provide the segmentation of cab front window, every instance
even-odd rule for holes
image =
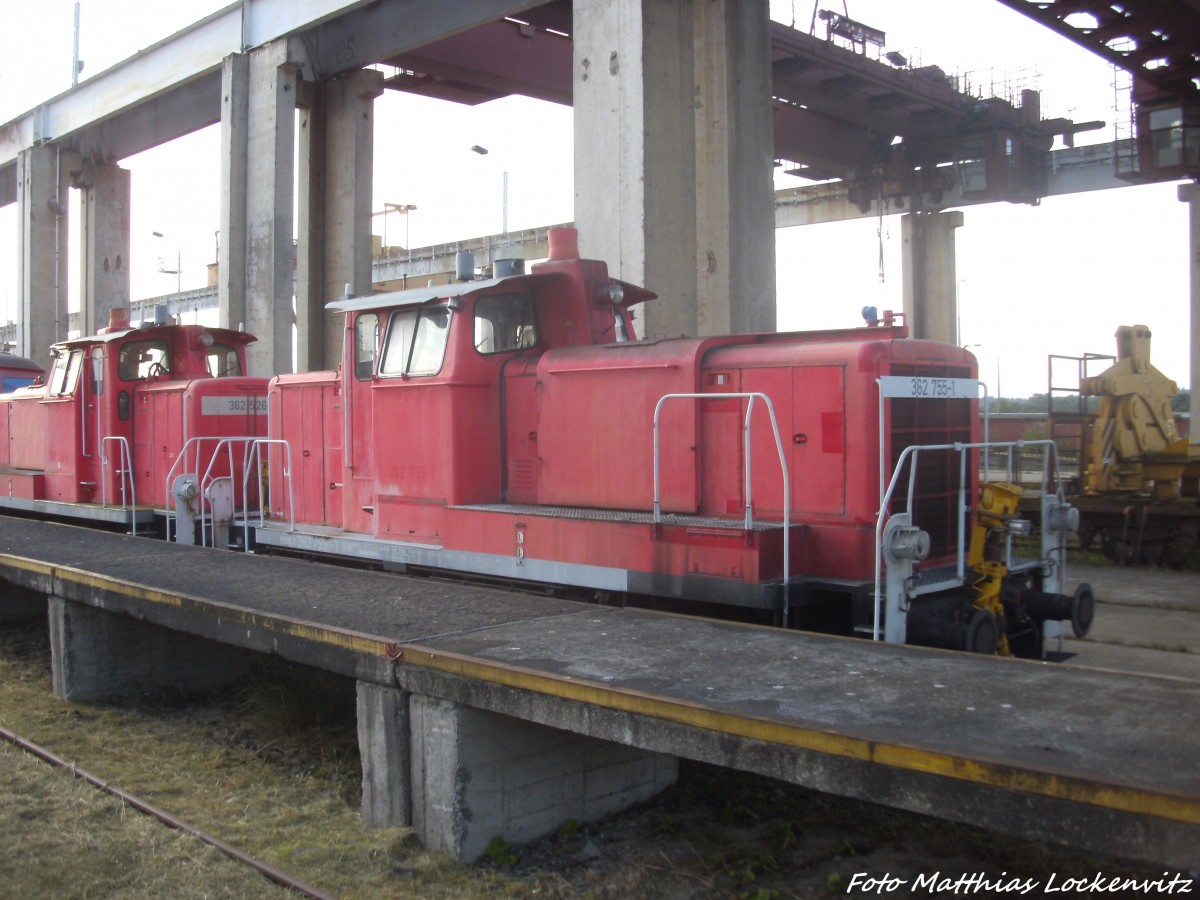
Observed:
[[[169,347],[165,340],[144,340],[128,342],[121,347],[119,356],[118,371],[119,378],[123,381],[136,381],[170,373]]]

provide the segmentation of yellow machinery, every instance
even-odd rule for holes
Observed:
[[[1150,364],[1151,331],[1146,325],[1120,326],[1116,332],[1118,354],[1116,363],[1097,376],[1081,379],[1081,394],[1099,398],[1099,409],[1085,430],[1082,487],[1087,495],[1150,494],[1159,500],[1198,496],[1200,476],[1200,446],[1191,445],[1177,433],[1169,399],[1178,393],[1178,386]]]

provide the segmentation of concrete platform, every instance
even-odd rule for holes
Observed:
[[[63,526],[0,518],[0,578],[61,598],[190,634],[331,669],[383,690],[389,703],[370,702],[395,744],[363,752],[387,793],[389,771],[430,734],[499,735],[482,713],[645,751],[652,760],[685,757],[769,775],[795,784],[1118,855],[1189,869],[1200,863],[1200,680],[1088,669],[1088,643],[1069,666],[979,657],[585,604],[286,560],[175,546]],[[461,807],[422,834],[467,858],[483,836],[462,834],[472,820]],[[642,773],[641,792],[670,782],[669,766],[608,756],[604,765]],[[480,797],[507,783],[521,784],[501,746],[498,757],[473,761],[477,774],[494,773]],[[460,771],[440,772],[446,797],[469,788]],[[428,819],[430,778],[412,792]],[[558,771],[560,792],[588,777]],[[585,755],[567,742],[553,765]],[[501,835],[514,818],[488,819]],[[456,758],[469,759],[476,748],[458,747]]]

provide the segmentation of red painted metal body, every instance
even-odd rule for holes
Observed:
[[[907,444],[977,440],[977,403],[958,399],[918,410],[912,402],[891,399],[883,408],[882,464],[878,377],[894,375],[974,379],[976,361],[963,348],[907,338],[902,328],[632,341],[628,307],[652,296],[609,279],[604,264],[554,253],[529,274],[332,303],[347,314],[347,355],[340,373],[276,377],[272,383],[271,437],[286,441],[294,459],[293,507],[273,474],[271,516],[327,540],[331,552],[350,553],[365,545],[373,558],[593,588],[770,609],[786,606],[782,585],[833,584],[856,590],[875,579],[875,533],[882,477]],[[956,521],[947,459],[924,460],[917,500],[938,553],[949,559]],[[746,453],[743,429],[748,399],[722,394],[763,394],[772,405],[790,480],[788,497],[767,405],[757,400]],[[662,397],[675,394],[705,397],[662,401],[658,419],[660,517],[655,518],[655,416]],[[783,572],[785,508],[790,518],[790,572]],[[317,545],[270,534],[268,529],[259,536],[309,550]],[[751,468],[751,522],[747,528],[746,465]]]
[[[197,326],[158,325],[132,328],[124,321],[94,336],[60,342],[52,348],[54,359],[49,374],[37,383],[0,396],[0,505],[23,506],[11,500],[87,506],[166,509],[169,502],[166,480],[188,440],[195,437],[189,467],[207,468],[220,437],[266,435],[266,379],[245,377],[245,345],[255,339],[243,333]],[[214,466],[214,473],[229,475],[228,456]],[[233,454],[239,475],[245,447],[240,445]]]

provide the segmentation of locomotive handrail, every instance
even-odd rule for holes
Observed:
[[[135,514],[131,516],[132,534],[136,537],[136,496],[134,487],[131,454],[128,442],[125,437],[109,435],[102,438],[100,442],[101,479],[101,506],[107,506],[107,479],[105,475],[108,465],[108,456],[103,449],[108,441],[118,442],[122,468],[116,473],[121,477],[122,509],[131,508]],[[129,495],[128,506],[125,497],[126,480],[128,481]]]
[[[226,451],[229,472],[228,476],[218,476],[222,478],[228,478],[232,482],[235,469],[233,461],[233,444],[237,442],[247,442],[255,439],[251,437],[221,437],[214,448],[207,467],[204,473],[199,480],[201,546],[206,546],[206,508],[211,505],[207,493],[208,488],[217,480],[217,476],[212,475],[213,469],[223,446]],[[215,547],[215,530],[216,524],[214,510],[213,533]],[[247,496],[243,493],[243,504]]]
[[[762,392],[731,392],[727,393],[671,393],[661,396],[656,405],[653,418],[653,521],[656,526],[662,523],[661,498],[659,421],[661,410],[666,401],[678,399],[707,400],[746,399],[748,403],[743,428],[745,471],[745,530],[750,531],[753,525],[752,496],[751,448],[749,428],[755,400],[760,398],[766,405],[780,462],[783,484],[783,622],[785,628],[788,620],[790,567],[790,478],[776,417],[770,398]]]
[[[917,465],[921,451],[940,451],[951,450],[959,454],[960,465],[958,514],[957,521],[956,575],[959,580],[965,579],[966,523],[969,507],[966,496],[967,470],[967,451],[975,449],[1007,451],[1006,476],[1011,479],[1013,475],[1013,451],[1032,446],[1043,446],[1042,493],[1046,493],[1052,471],[1055,484],[1055,493],[1061,502],[1064,490],[1058,470],[1057,447],[1051,439],[1039,439],[1030,441],[990,442],[941,444],[937,445],[911,445],[901,452],[881,501],[876,522],[875,547],[874,614],[872,639],[878,641],[880,637],[882,593],[883,532],[890,504],[905,464],[911,459],[905,512],[911,516],[917,476]],[[1012,542],[1009,534],[1006,543],[1006,565],[1012,566]]]
[[[292,459],[290,445],[287,440],[278,438],[258,438],[253,441],[248,449],[243,472],[243,498],[247,496],[249,474],[251,470],[251,457],[258,462],[252,468],[258,475],[257,489],[260,500],[259,509],[259,525],[265,525],[261,468],[261,449],[263,445],[275,444],[282,445],[285,451],[286,463],[283,475],[288,487],[289,532],[295,532],[294,501],[292,475]],[[249,530],[250,524],[250,515],[243,515],[244,542],[243,546],[245,554],[250,552]]]
[[[223,443],[230,442],[249,442],[257,439],[253,436],[224,437],[213,435],[199,435],[186,440],[166,476],[164,485],[165,521],[165,537],[169,542],[172,516],[171,489],[172,480],[180,469],[181,465],[186,466],[189,450],[194,444],[196,448],[196,470],[198,470],[201,462],[200,446],[206,441],[216,442],[205,473],[205,478],[211,473],[212,465]],[[205,502],[203,495],[204,479],[200,480],[201,492],[201,519],[202,545],[204,540]],[[234,468],[232,458],[232,448],[229,452],[230,472],[229,478],[233,477]]]

